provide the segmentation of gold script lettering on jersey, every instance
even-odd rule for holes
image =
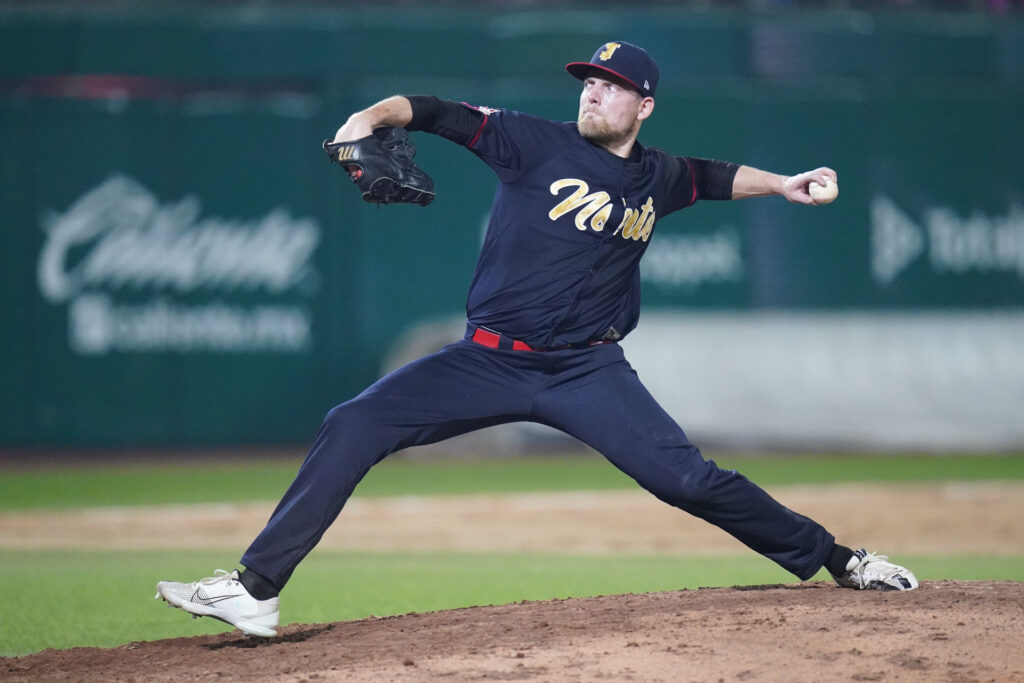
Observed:
[[[553,182],[550,187],[551,194],[558,195],[562,189],[577,188],[549,211],[549,218],[553,221],[572,211],[577,211],[574,221],[576,228],[583,231],[589,228],[602,233],[611,214],[613,206],[609,193],[602,191],[590,193],[589,185],[581,179],[566,178]],[[649,196],[644,204],[638,208],[626,207],[623,219],[613,234],[620,234],[625,239],[648,241],[653,228],[656,217],[653,204],[653,199]]]

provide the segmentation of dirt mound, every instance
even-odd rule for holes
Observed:
[[[541,681],[608,680],[623,681],[810,680],[993,681],[1024,680],[1024,583],[925,581],[919,590],[902,594],[849,591],[824,583],[725,588],[521,603],[319,625],[290,625],[270,640],[243,637],[238,633],[128,644],[114,649],[79,648],[0,660],[0,678],[11,681],[90,680],[145,681],[341,681],[534,680]]]

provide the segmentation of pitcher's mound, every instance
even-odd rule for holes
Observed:
[[[465,680],[610,681],[884,681],[1024,681],[1024,583],[927,581],[910,593],[857,592],[822,583],[725,588],[519,603],[317,625],[289,625],[274,640],[248,638],[235,631],[220,635],[134,643],[111,649],[79,648],[0,660],[0,678],[12,681],[70,680],[167,681],[461,681]]]

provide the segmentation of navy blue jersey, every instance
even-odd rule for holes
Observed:
[[[636,143],[629,159],[623,159],[581,137],[575,123],[556,122],[519,112],[471,107],[477,116],[461,124],[457,133],[444,127],[458,117],[448,116],[444,125],[438,119],[413,129],[430,130],[463,143],[495,172],[499,180],[484,241],[468,295],[467,316],[471,325],[488,328],[538,348],[622,338],[637,326],[641,294],[639,262],[650,243],[657,219],[693,204],[701,196],[709,161],[677,156]],[[718,182],[727,184],[726,199],[737,165],[715,162]]]

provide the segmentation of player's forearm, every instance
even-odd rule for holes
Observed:
[[[837,172],[827,166],[789,176],[784,176],[759,170],[748,166],[740,166],[734,179],[732,199],[773,195],[779,195],[794,203],[809,205],[830,202],[837,192],[832,192],[830,200],[819,197],[817,201],[811,196],[812,184],[826,185],[837,182]]]
[[[372,134],[374,129],[382,127],[404,127],[411,122],[413,114],[409,101],[405,96],[396,95],[381,101],[361,111],[352,114],[343,126],[338,130],[334,139],[335,142],[347,141],[360,139]]]
[[[737,171],[733,181],[732,198],[737,199],[775,195],[784,195],[784,183],[788,177],[764,171],[748,166],[742,165]]]

